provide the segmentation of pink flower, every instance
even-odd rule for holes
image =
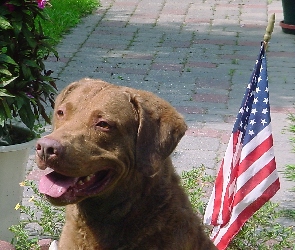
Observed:
[[[14,10],[14,5],[10,4],[7,2],[3,4],[7,7],[10,12],[13,12]]]
[[[38,7],[42,9],[45,8],[46,4],[47,4],[47,0],[37,0],[38,4]]]

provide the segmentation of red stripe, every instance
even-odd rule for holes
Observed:
[[[222,221],[223,221],[222,225],[226,224],[229,221],[232,208],[233,198],[233,194],[229,194],[229,188],[236,178],[236,170],[234,171],[232,166],[233,162],[232,163],[233,155],[231,154],[227,154],[223,159],[218,174],[216,178],[214,191],[215,193],[214,203],[212,215],[211,224],[216,226],[219,225],[218,219],[220,214],[222,215]],[[224,168],[224,159],[231,159],[231,163],[230,170],[231,171],[230,180],[226,188],[223,203],[222,202],[222,193],[224,189],[224,178],[223,174]],[[232,141],[230,139],[229,145],[230,147],[231,142],[233,143],[232,145],[232,149],[233,153],[235,153],[237,146],[238,139],[239,135],[239,131],[237,132],[232,134]],[[238,158],[240,157],[239,155]]]
[[[229,189],[231,185],[235,180],[236,177],[235,177],[234,173],[231,172],[230,181],[227,186],[226,189],[222,211],[223,224],[222,222],[221,226],[227,224],[230,219],[231,212],[232,210],[232,206],[234,195],[234,193],[232,194],[229,193]]]
[[[269,176],[272,172],[276,170],[276,165],[274,157],[270,162],[261,169],[253,176],[236,192],[234,200],[234,206],[236,205],[243,200],[243,198],[247,195],[260,183]]]
[[[239,175],[246,171],[250,166],[266,152],[273,146],[273,139],[271,134],[269,137],[262,142],[250,153],[245,157],[238,167]]]
[[[223,223],[220,225],[223,226],[228,223],[230,219],[234,195],[235,195],[233,191],[231,194],[229,189],[232,185],[232,184],[236,182],[237,175],[236,168],[234,168],[233,163],[234,165],[234,161],[239,162],[240,155],[241,151],[237,152],[237,148],[238,148],[242,145],[238,143],[239,139],[240,131],[233,133],[232,141],[233,145],[233,149],[232,152],[233,152],[230,156],[229,154],[225,155],[225,159],[231,159],[230,164],[230,173],[228,185],[227,184],[226,188],[223,205],[222,208],[222,217]],[[234,159],[234,158],[235,153],[238,159]]]
[[[279,179],[278,179],[270,185],[264,192],[261,196],[260,196],[251,204],[243,210],[237,218],[227,230],[225,234],[222,237],[216,247],[220,250],[226,249],[226,248],[229,243],[233,238],[239,231],[240,229],[249,218],[267,202],[279,189],[280,184],[279,183]]]

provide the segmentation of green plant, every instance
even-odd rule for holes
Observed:
[[[206,173],[206,169],[204,165],[201,166],[197,168],[194,168],[190,171],[184,171],[182,174],[182,184],[188,194],[193,207],[197,213],[203,216],[205,211],[206,201],[206,196],[207,198],[210,194],[211,188],[213,186],[214,178]]]
[[[52,7],[43,9],[43,12],[47,19],[43,19],[38,17],[36,21],[40,21],[41,25],[46,36],[50,36],[51,40],[49,42],[53,44],[57,44],[61,39],[63,34],[72,27],[76,26],[80,21],[81,17],[85,16],[91,13],[95,9],[99,6],[99,0],[49,0]]]
[[[295,165],[289,164],[291,165],[286,165],[285,171],[285,175],[288,180],[293,181],[295,180]]]
[[[234,69],[230,69],[228,74],[230,77],[234,77],[233,76],[236,70]]]
[[[39,121],[41,117],[49,124],[50,120],[45,108],[48,102],[53,106],[56,87],[52,77],[50,77],[52,71],[46,70],[43,62],[51,52],[58,58],[57,52],[49,43],[50,38],[45,36],[40,21],[36,21],[37,18],[45,19],[43,12],[44,5],[48,2],[44,0],[9,0],[0,5],[0,145],[10,145],[22,142],[13,140],[13,124],[20,121],[30,130],[33,131],[34,125]]]
[[[278,222],[278,218],[281,216],[281,212],[278,208],[278,204],[270,202],[268,202],[247,221],[239,232],[232,241],[227,249],[232,250],[245,250],[256,249],[260,250],[269,249],[275,249],[279,250],[286,249],[294,249],[295,235],[294,228],[282,225]],[[187,172],[183,172],[182,177],[183,181],[183,185],[190,197],[191,202],[197,213],[203,216],[206,203],[211,191],[211,187],[213,186],[214,178],[206,173],[206,168],[202,166]]]
[[[282,216],[287,217],[285,218],[291,219],[295,221],[295,210],[293,209],[283,209],[281,212]]]
[[[285,226],[278,222],[278,220],[281,216],[281,212],[278,208],[278,204],[271,202],[267,202],[264,206],[253,215],[245,224],[230,244],[228,250],[234,250],[255,249],[262,250],[273,249],[277,250],[288,249],[294,249],[295,234],[293,226]]]
[[[295,182],[295,165],[293,164],[289,164],[287,165],[286,165],[284,173],[285,177],[290,181],[291,181]],[[282,215],[290,219],[293,219],[295,222],[295,209],[285,209],[282,211]],[[294,134],[295,134],[295,116],[294,114],[290,114],[289,117],[288,117],[292,124],[291,125],[289,130]],[[295,146],[295,137],[293,136],[290,140]],[[292,191],[295,192],[295,188],[293,187]],[[295,147],[293,147],[293,151],[295,152]]]
[[[237,64],[235,65],[239,64],[239,59],[232,59],[232,64]]]
[[[18,225],[13,225],[10,229],[15,236],[12,242],[15,246],[17,250],[27,250],[38,249],[37,241],[43,238],[58,239],[61,232],[62,225],[64,224],[64,207],[55,207],[50,204],[43,195],[40,194],[34,182],[30,181],[26,181],[21,184],[31,189],[34,194],[29,201],[32,205],[28,206],[17,204],[15,209],[20,209],[25,217]],[[261,250],[272,249],[277,250],[290,249],[294,250],[295,234],[293,227],[281,225],[278,221],[282,213],[278,208],[278,204],[272,202],[268,202],[247,221],[239,232],[232,241],[227,249],[232,250],[245,250],[256,249]],[[186,171],[182,173],[182,183],[189,196],[194,209],[200,216],[204,215],[205,208],[207,200],[214,182],[214,177],[206,173],[206,169],[203,165],[197,168],[194,168],[190,171]],[[33,224],[37,231],[33,236],[28,233],[28,226]],[[210,233],[207,227],[207,233]]]
[[[20,184],[26,187],[33,191],[33,196],[29,200],[30,205],[25,206],[20,204],[16,205],[15,209],[20,210],[23,215],[26,219],[21,220],[18,225],[12,225],[9,230],[14,233],[14,237],[12,243],[15,246],[16,250],[27,250],[38,249],[38,241],[43,238],[58,239],[61,232],[62,225],[64,224],[64,207],[56,207],[52,206],[44,196],[40,194],[36,185],[33,181],[25,181]],[[28,233],[28,227],[33,227],[36,231],[33,236]]]

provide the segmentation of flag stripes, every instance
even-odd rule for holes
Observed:
[[[265,204],[265,202],[269,200],[269,196],[273,194],[273,192],[277,192],[277,186],[279,185],[279,181],[277,177],[276,173],[272,173],[269,177],[268,181],[264,181],[257,186],[256,189],[264,190],[261,194],[254,202],[247,206],[243,203],[239,203],[235,208],[231,219],[226,226],[222,228],[214,235],[212,239],[214,243],[218,249],[226,249],[228,244],[236,234],[237,232],[244,224],[249,218],[248,216],[252,216],[259,208]],[[262,188],[269,185],[265,190]],[[244,198],[247,200],[247,197]]]
[[[255,66],[248,86],[241,105],[225,154],[218,171],[214,187],[204,215],[204,223],[213,225],[213,230],[211,236],[212,240],[219,250],[225,249],[247,220],[279,190],[280,186],[274,154],[270,114],[268,84],[264,44],[262,44],[259,56]]]

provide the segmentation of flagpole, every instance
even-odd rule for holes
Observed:
[[[214,186],[204,214],[204,223],[213,226],[211,234],[211,238],[218,250],[225,250],[250,217],[258,210],[270,199],[271,199],[280,188],[280,184],[273,149],[273,140],[271,126],[267,69],[265,50],[273,32],[275,20],[275,16],[273,13],[270,17],[256,63],[252,73],[241,104],[224,157],[218,169]]]
[[[273,13],[270,17],[268,21],[268,23],[265,34],[263,38],[264,43],[265,47],[265,51],[267,48],[268,42],[270,41],[272,33],[274,29],[275,19],[275,13]]]

